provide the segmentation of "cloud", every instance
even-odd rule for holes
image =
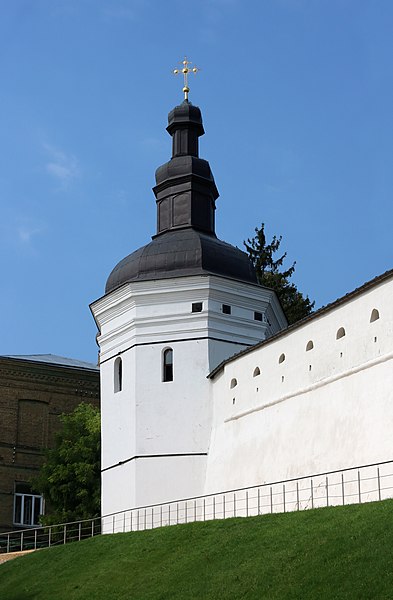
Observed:
[[[45,166],[46,171],[64,186],[68,184],[73,179],[79,176],[79,171],[80,173],[78,162],[74,155],[68,155],[62,151],[48,144],[44,144],[44,148],[48,156],[48,161]]]
[[[43,229],[41,228],[35,227],[19,226],[17,230],[18,239],[21,243],[26,245],[30,244],[33,237],[37,235],[42,233]]]

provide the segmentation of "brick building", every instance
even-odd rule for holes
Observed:
[[[59,414],[72,412],[82,400],[99,407],[99,368],[93,364],[52,355],[34,355],[30,356],[0,356],[0,531],[8,531],[14,528],[23,528],[37,524],[39,515],[44,511],[44,500],[32,490],[30,480],[38,471],[43,461],[43,450],[53,445],[54,437],[60,426]]]

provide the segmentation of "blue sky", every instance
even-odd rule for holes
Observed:
[[[155,230],[154,169],[170,158],[171,142],[165,130],[168,111],[182,100],[182,81],[171,72],[185,54],[202,70],[190,80],[190,100],[202,108],[206,134],[201,141],[201,156],[209,160],[221,195],[217,202],[217,235],[238,247],[264,221],[268,235],[283,235],[282,248],[297,265],[293,281],[321,307],[393,266],[392,234],[393,148],[393,2],[386,0],[195,0],[0,0],[0,141],[1,147],[0,190],[2,217],[0,221],[1,317],[0,354],[52,353],[92,361],[97,359],[96,328],[87,305],[103,294],[106,278],[118,260],[149,241]]]

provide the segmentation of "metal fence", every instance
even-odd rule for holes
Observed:
[[[94,519],[0,534],[0,552],[7,552],[41,548],[77,541],[100,534],[104,534],[144,530],[190,522],[260,515],[271,513],[295,511],[338,505],[377,501],[393,497],[393,460],[381,463],[270,483],[158,504],[133,508]]]

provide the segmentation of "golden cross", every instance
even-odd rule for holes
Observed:
[[[192,63],[186,59],[188,58],[186,57],[185,57],[181,64],[183,65],[183,68],[179,69],[175,68],[172,72],[176,75],[180,73],[182,73],[184,77],[184,84],[183,91],[185,96],[185,100],[188,100],[189,87],[188,86],[188,74],[192,72],[192,73],[196,74],[200,69],[196,67],[190,68],[189,67]]]

